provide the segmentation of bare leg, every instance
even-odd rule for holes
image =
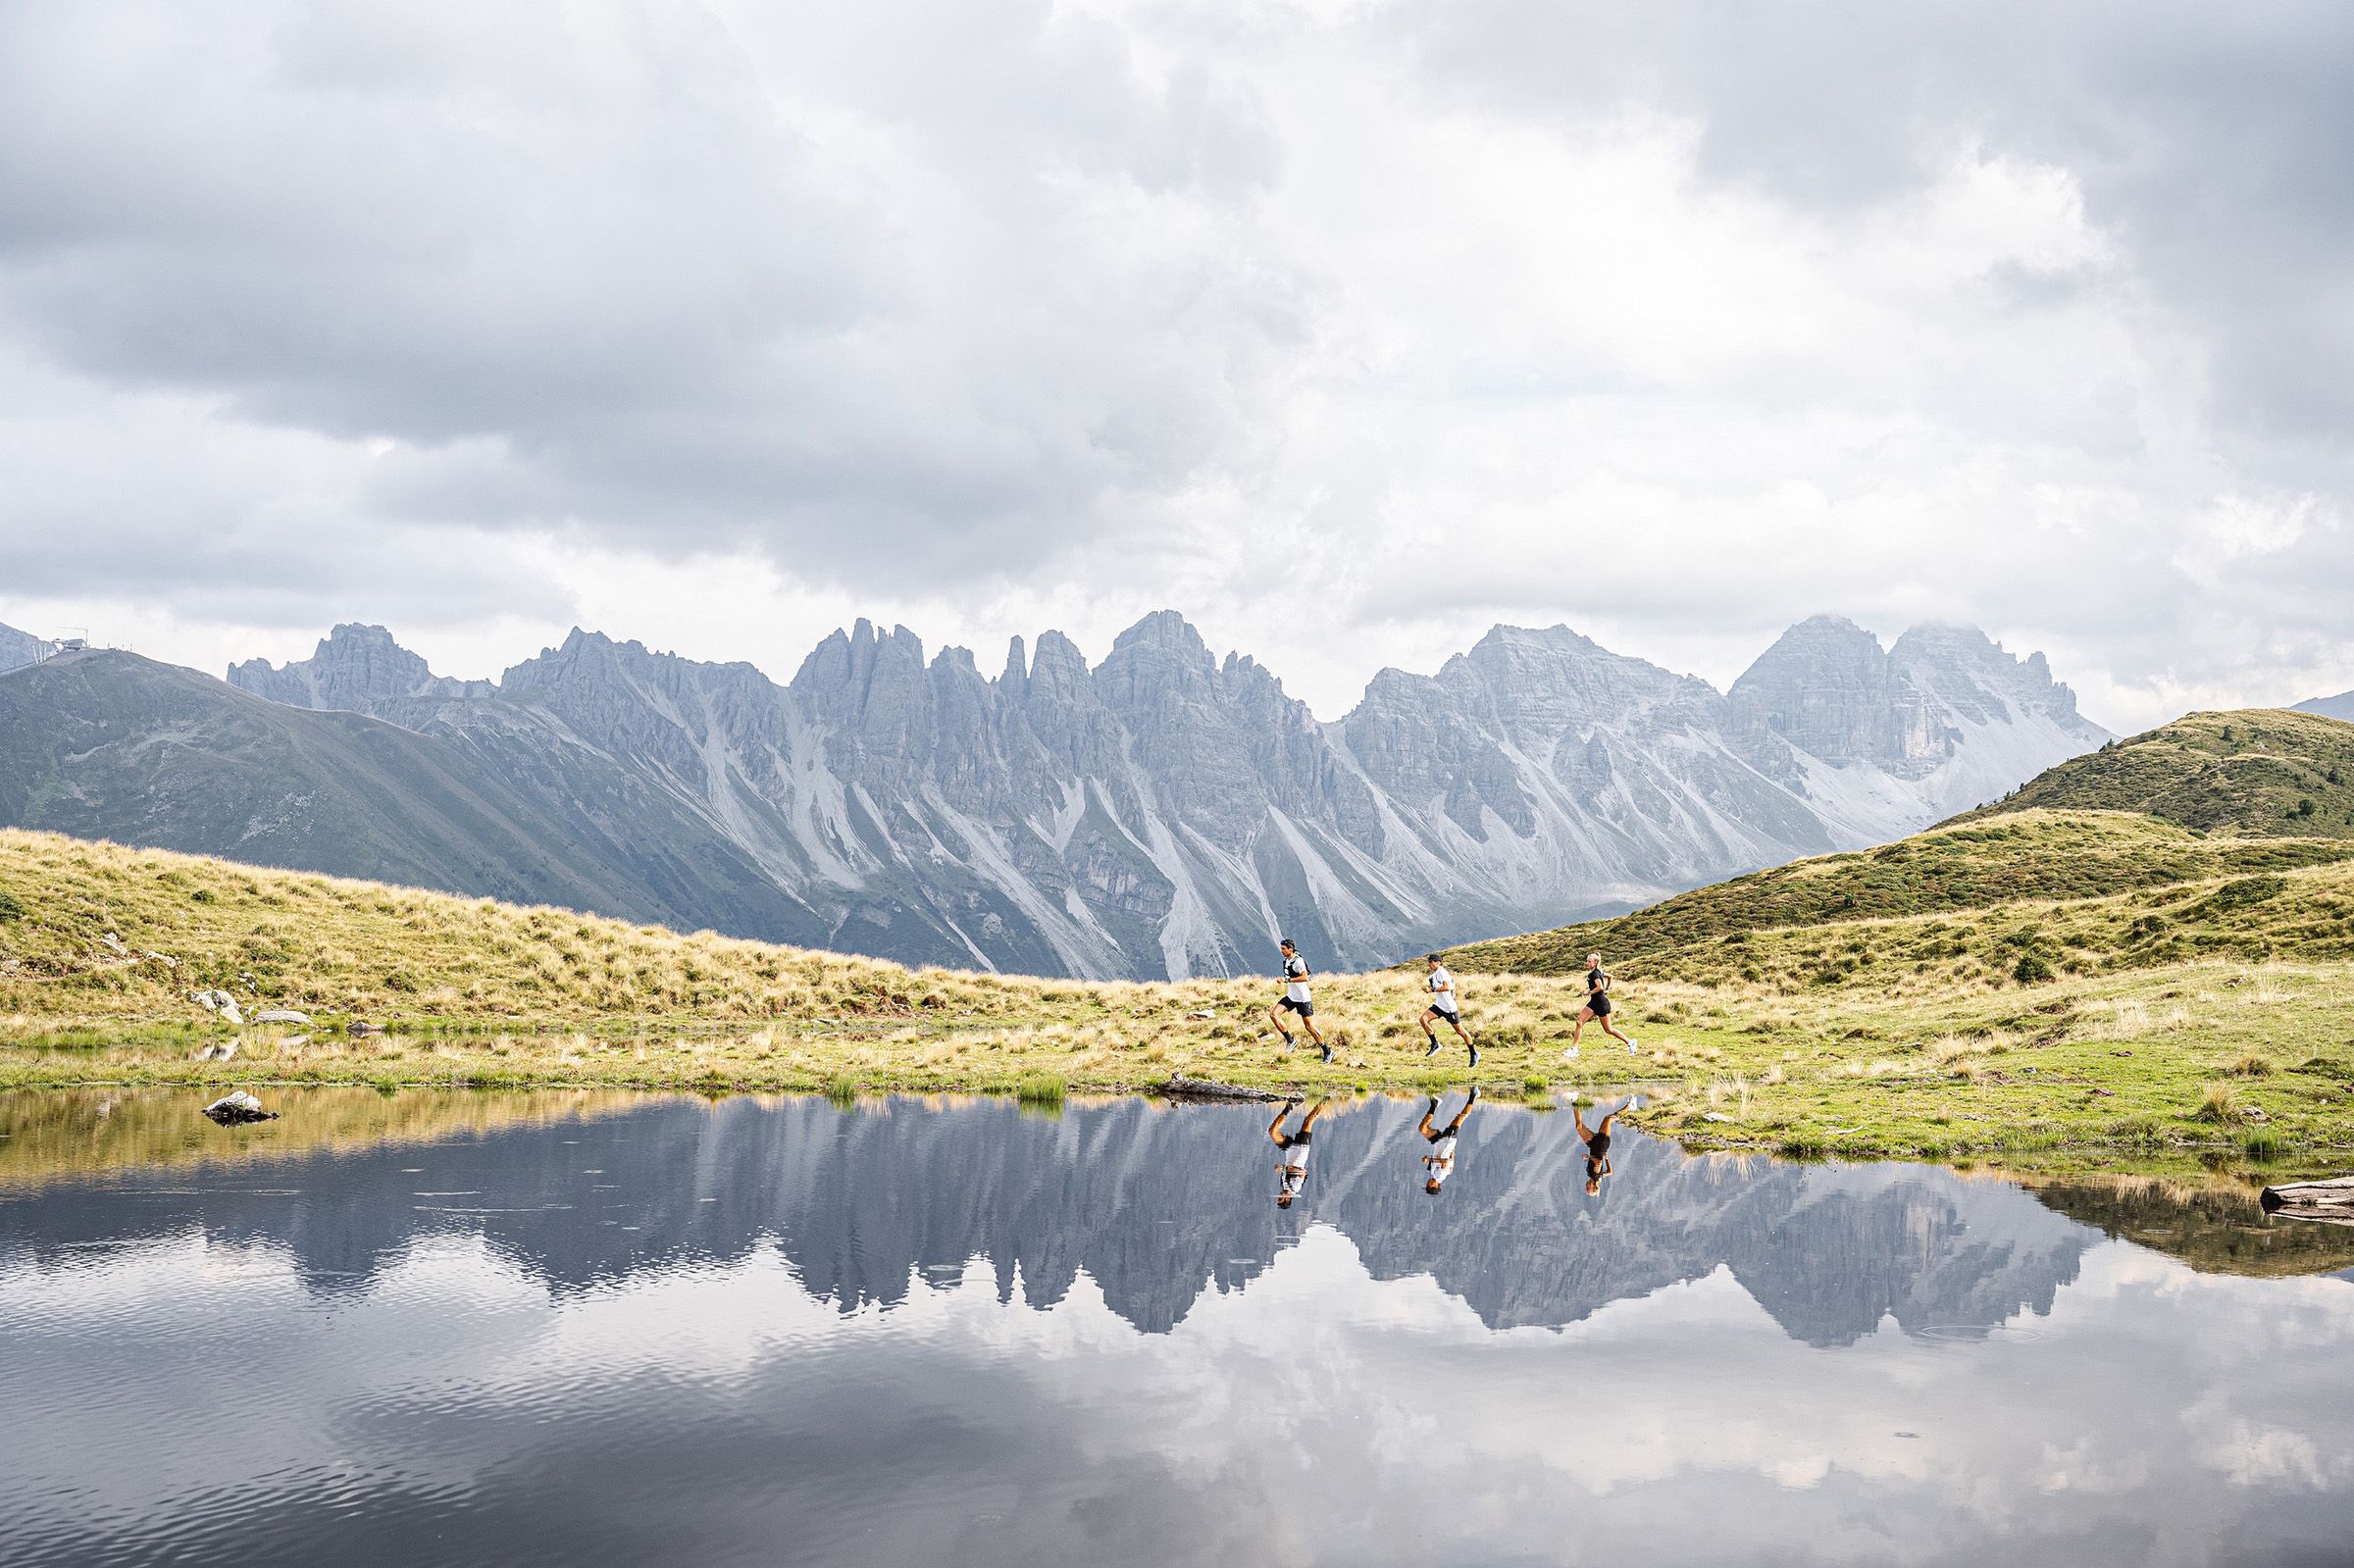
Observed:
[[[1305,1136],[1312,1129],[1313,1124],[1330,1103],[1330,1098],[1322,1098],[1307,1111],[1301,1127],[1301,1134]]]
[[[1324,1039],[1314,1023],[1312,1017],[1303,1016],[1301,1021],[1303,1026],[1311,1039],[1321,1047],[1324,1043]]]
[[[1611,1017],[1604,1016],[1597,1020],[1606,1034],[1625,1044],[1631,1045],[1635,1043],[1626,1036],[1618,1031],[1612,1022]]]
[[[1283,1010],[1279,1007],[1270,1007],[1267,1015],[1273,1027],[1289,1046],[1293,1036],[1283,1020]]]
[[[1417,1133],[1426,1139],[1432,1138],[1433,1133],[1432,1118],[1440,1104],[1439,1096],[1431,1095],[1428,1101],[1428,1105],[1420,1120]]]
[[[1282,1131],[1283,1125],[1292,1108],[1292,1102],[1286,1101],[1279,1109],[1268,1131],[1269,1138],[1281,1147],[1284,1141]]]

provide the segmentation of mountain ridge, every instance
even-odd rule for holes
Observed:
[[[921,963],[1085,977],[1160,978],[1255,970],[1278,931],[1296,936],[1318,967],[1364,967],[1423,946],[1551,924],[1812,853],[1880,841],[2015,785],[2039,766],[2105,740],[2040,660],[2016,660],[1978,632],[1915,629],[1892,648],[1836,617],[1801,623],[1729,693],[1602,646],[1567,628],[1497,628],[1429,676],[1386,668],[1345,716],[1321,721],[1254,658],[1215,654],[1182,615],[1160,610],[1128,628],[1096,665],[1059,632],[1012,641],[996,677],[962,647],[928,653],[915,632],[860,621],[822,639],[784,684],[747,664],[703,664],[580,629],[490,682],[442,678],[380,627],[338,626],[309,660],[232,665],[230,684],[292,711],[359,713],[432,741],[447,765],[596,842],[750,869],[773,889],[757,929],[722,913],[715,928]],[[138,838],[143,806],[118,791],[108,809],[13,822]],[[427,884],[479,890],[454,871]],[[651,809],[664,826],[640,832],[633,816]]]

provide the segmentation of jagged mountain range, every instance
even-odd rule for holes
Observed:
[[[960,647],[929,655],[914,632],[860,624],[822,642],[784,685],[746,664],[701,664],[583,631],[490,682],[442,679],[379,627],[339,626],[307,661],[235,665],[229,690],[126,655],[68,655],[0,683],[0,723],[21,736],[0,753],[0,809],[12,823],[597,910],[906,960],[1086,977],[1177,977],[1261,967],[1273,934],[1288,932],[1324,967],[1386,963],[1417,947],[1546,926],[1799,856],[1882,841],[1970,807],[2105,739],[2038,656],[2019,661],[1972,629],[1918,627],[1888,648],[1853,624],[1824,616],[1791,629],[1728,691],[1607,650],[1568,629],[1497,628],[1431,677],[1384,670],[1347,717],[1323,723],[1250,657],[1217,658],[1181,616],[1161,611],[1132,626],[1094,666],[1059,632],[1014,642],[994,678]]]

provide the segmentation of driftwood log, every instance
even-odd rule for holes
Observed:
[[[2354,1227],[2354,1175],[2324,1181],[2286,1184],[2263,1189],[2260,1201],[2265,1211],[2280,1213],[2288,1217]]]
[[[1162,1086],[1161,1092],[1169,1097],[1243,1102],[1270,1102],[1287,1097],[1268,1091],[1227,1085],[1175,1075]]]

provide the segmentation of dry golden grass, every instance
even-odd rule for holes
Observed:
[[[1417,974],[1319,975],[1316,1012],[1337,1060],[1280,1048],[1265,1011],[1279,991],[1271,978],[1101,985],[925,969],[154,852],[7,832],[0,841],[0,1086],[136,1083],[575,1086],[700,1089],[1020,1091],[1049,1104],[1054,1092],[1149,1087],[1179,1074],[1263,1087],[1420,1089],[1470,1077],[1459,1045],[1425,1058]],[[2103,1142],[2249,1154],[2354,1146],[2354,979],[2343,962],[2207,957],[2127,970],[2091,968],[2035,986],[1985,976],[1889,986],[1868,971],[1832,986],[1622,969],[1620,1023],[1643,1041],[1637,1057],[1589,1027],[1578,1060],[1561,1059],[1583,992],[1574,978],[1459,976],[1490,1091],[1552,1100],[1645,1085],[1644,1124],[1702,1145],[1942,1156]],[[227,1029],[188,1000],[200,986],[313,1015],[313,1027]],[[2251,1131],[2202,1114],[2206,1087],[2234,1077],[2265,1120]],[[349,1017],[393,1026],[390,1035],[347,1036]],[[2277,1069],[2259,1080],[2238,1064],[2257,1054]],[[235,1041],[233,1059],[191,1059]]]

